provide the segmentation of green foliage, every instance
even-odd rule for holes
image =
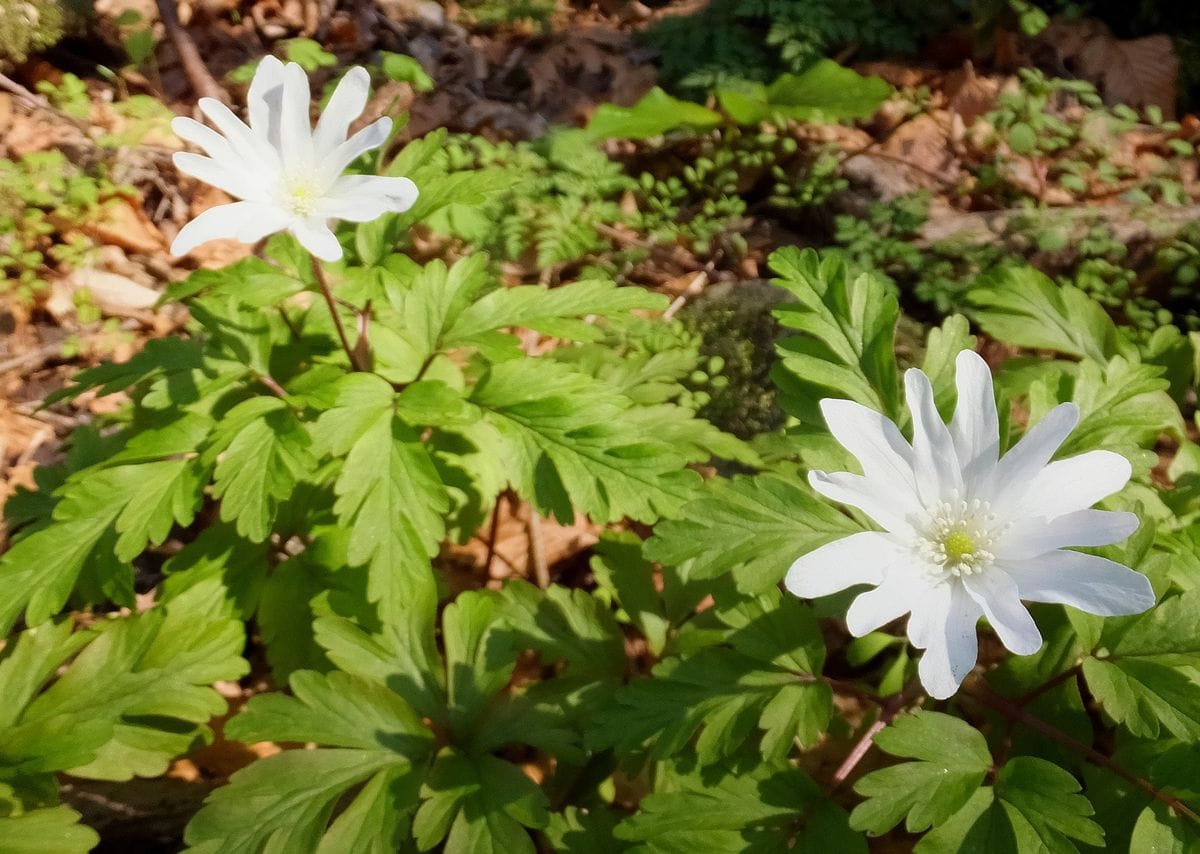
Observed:
[[[1078,851],[1077,843],[1099,847],[1106,841],[1102,829],[1090,818],[1095,812],[1087,798],[1079,794],[1080,784],[1070,773],[1044,760],[1033,757],[1015,757],[1003,766],[993,786],[980,788],[955,815],[921,840],[917,850],[924,852],[948,852],[980,847],[999,852]]]
[[[74,825],[78,815],[56,804],[54,774],[60,771],[91,779],[118,780],[162,774],[172,758],[209,739],[208,720],[225,711],[226,703],[210,686],[213,681],[239,678],[248,669],[240,654],[244,641],[241,625],[214,608],[216,585],[208,582],[165,607],[137,615],[101,621],[90,628],[73,632],[70,620],[48,622],[10,637],[0,658],[0,686],[7,701],[0,717],[0,822],[6,844],[20,851],[87,851],[100,840],[90,830]]]
[[[293,38],[283,42],[285,61],[298,63],[305,71],[311,73],[325,67],[332,67],[337,65],[337,57],[322,48],[318,42],[308,38]]]
[[[660,51],[661,75],[673,84],[692,91],[703,91],[722,85],[744,81],[762,82],[783,72],[800,73],[822,58],[850,44],[885,55],[913,51],[922,35],[932,33],[955,12],[948,6],[920,4],[904,0],[836,2],[832,0],[798,3],[791,0],[715,0],[693,14],[662,17],[646,35],[647,42]]]
[[[1196,618],[1196,604],[1200,595],[1192,591],[1163,601],[1155,610],[1144,615],[1106,622],[1096,650],[1082,665],[1090,688],[1107,713],[1140,738],[1157,738],[1163,730],[1189,743],[1200,742],[1200,705],[1197,701],[1194,657],[1200,646],[1200,625]]]
[[[324,675],[304,670],[291,675],[292,695],[260,695],[229,726],[230,735],[239,739],[315,742],[315,750],[285,751],[235,774],[229,786],[216,791],[187,829],[188,851],[256,852],[261,850],[346,851],[431,849],[444,841],[446,851],[535,851],[528,829],[542,829],[548,824],[547,796],[518,766],[496,754],[519,744],[551,750],[570,763],[590,715],[589,707],[612,690],[624,665],[621,638],[610,615],[586,593],[555,587],[543,592],[519,582],[498,593],[468,591],[441,613],[442,655],[434,650],[435,615],[432,601],[406,603],[399,620],[372,634],[339,617],[317,622],[318,639],[340,668]],[[535,650],[545,663],[562,662],[560,675],[522,690],[510,686],[518,660],[524,650]]]
[[[848,829],[844,810],[822,797],[816,784],[802,771],[787,763],[747,757],[742,766],[724,771],[716,778],[688,756],[682,760],[660,763],[656,791],[642,801],[642,810],[617,828],[618,838],[644,843],[648,851],[688,851],[709,854],[732,851],[773,852],[795,847],[801,850],[824,849],[857,854],[867,851],[863,838]]]
[[[1089,818],[1095,811],[1072,774],[1041,758],[1020,756],[1007,761],[999,771],[992,786],[981,786],[994,764],[985,739],[976,729],[956,718],[933,712],[900,719],[875,737],[875,744],[890,754],[918,760],[889,767],[864,776],[854,788],[869,799],[854,809],[850,826],[876,834],[886,832],[903,819],[909,833],[935,828],[918,843],[916,850],[930,852],[985,848],[991,852],[1078,851],[1072,839],[1091,846],[1104,844],[1103,830]]]
[[[656,665],[651,678],[633,682],[617,693],[613,704],[599,714],[588,737],[593,748],[615,747],[621,755],[645,751],[654,760],[673,756],[688,746],[697,730],[703,728],[695,743],[697,760],[706,767],[736,754],[752,732],[761,731],[761,754],[771,760],[785,759],[796,740],[803,746],[815,745],[830,720],[832,695],[828,685],[815,677],[821,670],[825,651],[820,632],[808,606],[773,589],[757,597],[718,607],[717,618],[725,636],[721,645],[707,645],[692,654]]]
[[[484,255],[420,265],[393,250],[392,239],[415,221],[504,184],[447,171],[435,136],[407,148],[401,159],[425,180],[420,211],[344,232],[356,263],[327,269],[346,328],[366,331],[353,359],[343,351],[309,260],[288,236],[269,240],[265,256],[198,273],[172,287],[194,318],[188,337],[155,341],[127,362],[83,371],[54,400],[124,391],[130,404],[96,430],[81,430],[62,464],[38,472],[38,488],[7,503],[12,545],[0,559],[0,627],[9,635],[0,669],[11,668],[9,723],[0,722],[0,778],[19,798],[3,815],[15,834],[54,826],[65,844],[84,851],[95,839],[52,796],[54,771],[111,779],[160,774],[168,761],[206,740],[205,722],[226,710],[209,683],[241,676],[247,622],[276,679],[290,679],[292,695],[261,695],[225,731],[233,739],[316,742],[318,751],[289,751],[245,770],[195,819],[188,837],[195,850],[389,850],[413,840],[423,849],[533,851],[532,831],[549,827],[549,794],[523,774],[514,750],[537,751],[565,769],[592,761],[581,740],[593,713],[616,688],[625,666],[623,641],[607,603],[581,591],[510,584],[500,593],[463,594],[438,614],[438,580],[430,565],[447,539],[470,539],[506,488],[547,516],[651,524],[696,496],[702,478],[688,467],[720,455],[748,464],[758,459],[746,446],[694,416],[695,395],[682,385],[701,359],[694,338],[652,316],[666,307],[663,297],[594,277],[552,288],[502,285]],[[146,566],[160,567],[165,578],[149,611],[72,635],[63,609],[135,607]],[[525,356],[517,330],[529,330],[564,343],[543,356]],[[528,678],[529,655],[558,670],[554,680]]]
[[[101,215],[103,207],[120,189],[100,174],[89,173],[71,162],[59,150],[27,154],[15,160],[0,160],[0,272],[6,279],[0,290],[27,301],[48,287],[45,275],[58,262],[80,263],[90,255],[93,246],[87,238],[77,235],[67,239],[62,235],[69,227],[84,225]]]
[[[874,737],[875,745],[889,754],[918,761],[891,766],[866,775],[855,785],[855,791],[867,799],[852,812],[852,827],[877,835],[888,831],[903,819],[908,832],[921,832],[945,822],[965,805],[980,786],[993,763],[986,741],[980,732],[960,719],[934,712],[922,712],[912,716],[901,718]]]
[[[674,566],[688,565],[688,578],[712,578],[733,572],[740,587],[756,592],[768,590],[778,583],[795,556],[859,529],[851,520],[819,500],[804,483],[793,478],[764,474],[757,477],[715,481],[706,486],[705,493],[684,508],[681,518],[665,520],[656,530],[656,536],[647,543],[647,557]]]
[[[972,290],[969,298],[976,307],[976,318],[985,331],[997,338],[1031,348],[1046,349],[1103,363],[1113,356],[1134,354],[1136,350],[1098,304],[1076,289],[1057,287],[1043,275],[1029,268],[1007,269],[983,285]]]
[[[739,125],[750,126],[769,120],[782,125],[788,120],[823,122],[870,118],[891,93],[891,87],[880,78],[863,76],[830,60],[821,60],[800,74],[783,74],[769,86],[760,84],[718,89],[717,95],[725,112]],[[642,139],[659,136],[683,128],[706,130],[717,126],[723,121],[720,114],[704,106],[672,97],[659,87],[655,87],[629,109],[606,103],[599,107],[587,126],[587,133],[596,139],[613,138]]]
[[[736,260],[749,248],[736,226],[761,207],[793,213],[834,191],[837,158],[793,139],[777,119],[863,118],[889,94],[884,85],[814,58],[843,39],[885,46],[860,5],[713,2],[706,13],[742,25],[772,19],[769,41],[792,68],[773,85],[722,89],[722,108],[751,129],[658,91],[629,111],[602,110],[591,128],[513,145],[434,133],[407,145],[385,171],[414,178],[422,192],[413,210],[340,229],[345,261],[317,269],[289,236],[274,236],[258,256],[171,285],[193,318],[186,336],[153,342],[125,363],[88,369],[47,403],[120,392],[129,403],[72,435],[63,458],[5,504],[11,546],[0,559],[0,848],[82,852],[100,842],[57,797],[56,774],[111,780],[153,775],[210,738],[208,723],[229,709],[211,684],[241,678],[255,660],[255,697],[223,727],[228,739],[283,747],[234,774],[189,823],[185,841],[192,852],[695,851],[868,850],[868,837],[885,834],[920,851],[1068,852],[1105,845],[1133,850],[1196,846],[1194,768],[1200,741],[1196,454],[1179,404],[1194,405],[1196,344],[1173,327],[1136,335],[1113,319],[1139,296],[1119,289],[1117,250],[1096,233],[1069,283],[943,246],[928,256],[906,246],[926,219],[927,198],[905,198],[859,223],[839,222],[840,255],[786,248],[770,256],[776,279],[752,315],[702,304],[664,323],[665,297],[615,283],[654,250]],[[1012,358],[997,370],[1004,443],[1066,399],[1078,404],[1082,420],[1060,453],[1109,448],[1132,461],[1134,481],[1104,505],[1137,511],[1144,524],[1126,545],[1099,551],[1149,576],[1160,602],[1144,615],[1107,620],[1048,605],[1035,608],[1046,642],[1033,656],[1013,658],[985,639],[986,663],[935,711],[914,692],[909,644],[894,624],[845,644],[845,595],[808,604],[778,588],[795,557],[864,529],[862,516],[816,497],[804,470],[854,468],[822,423],[820,398],[852,398],[906,425],[900,368],[921,364],[944,414],[955,405],[954,357],[977,343],[961,314],[922,334],[896,300],[916,269],[931,285],[919,297],[969,311],[997,352],[1052,351],[1056,358]],[[477,538],[505,492],[539,516],[603,527],[597,546],[530,582],[463,573],[450,546]],[[1026,80],[1039,97],[1003,103],[995,144],[1026,158],[1083,145],[1083,136],[1030,112],[1071,90]],[[20,204],[54,210],[70,184],[45,163],[39,181],[16,180]],[[431,83],[411,57],[382,54],[378,73],[421,89]],[[293,39],[284,50],[311,69],[332,63],[317,43]],[[866,733],[890,760],[858,767],[854,743]],[[1165,439],[1180,447],[1164,490],[1155,467]],[[595,142],[610,135],[645,140],[611,159]],[[773,350],[778,395],[767,390],[763,368]],[[704,419],[705,414],[750,437],[753,448]],[[964,285],[962,269],[990,274]]]
[[[586,127],[589,135],[597,139],[618,137],[636,139],[658,136],[681,127],[688,127],[704,130],[717,126],[721,120],[720,114],[701,105],[674,98],[659,87],[655,87],[634,105],[628,108],[620,107],[614,104],[601,104]]]
[[[1001,94],[995,109],[983,117],[993,131],[987,142],[992,148],[992,158],[977,170],[978,194],[1007,203],[1020,199],[1044,201],[1050,187],[1080,200],[1120,190],[1128,202],[1186,204],[1182,167],[1195,152],[1185,139],[1180,146],[1162,142],[1159,166],[1144,176],[1128,165],[1120,165],[1110,154],[1115,143],[1138,126],[1141,117],[1127,105],[1106,107],[1093,86],[1085,81],[1048,78],[1037,69],[1020,69],[1020,89]],[[1150,111],[1147,118],[1167,136],[1179,132],[1179,123],[1163,121],[1161,112]],[[1020,170],[1031,165],[1045,173],[1036,189],[1020,178]],[[1085,114],[1082,119],[1064,110],[1063,104],[1073,105]]]
[[[586,131],[556,131],[536,142],[492,143],[478,136],[450,136],[428,152],[427,175],[453,174],[455,180],[502,189],[482,206],[456,199],[429,219],[434,230],[537,273],[572,271],[584,266],[622,273],[645,258],[653,246],[668,250],[681,243],[700,256],[726,253],[740,258],[747,248],[736,227],[749,212],[746,197],[761,196],[772,209],[789,212],[816,205],[845,185],[836,175],[836,159],[826,149],[802,149],[793,138],[782,133],[725,126],[704,134],[673,134],[661,152],[671,167],[666,173],[642,171],[608,158]],[[631,245],[622,236],[631,228],[646,236],[646,246]],[[652,111],[647,119],[657,122],[661,115]],[[688,108],[703,109],[697,105],[678,102]]]
[[[717,94],[722,106],[735,121],[745,125],[768,120],[790,119],[806,122],[833,122],[851,119],[866,119],[872,117],[893,90],[880,78],[863,76],[830,60],[821,59],[800,74],[783,74],[768,86],[760,84],[738,88],[718,89]]]
[[[852,399],[895,418],[899,412],[899,391],[892,340],[899,315],[896,299],[879,280],[865,274],[853,278],[836,256],[821,258],[812,250],[783,249],[773,253],[769,261],[780,277],[775,282],[796,297],[796,302],[782,305],[775,314],[783,326],[800,333],[779,343],[780,362],[777,374],[783,409],[809,423],[818,420],[817,399],[831,395]]]

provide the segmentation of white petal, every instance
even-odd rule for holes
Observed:
[[[1106,497],[1120,491],[1128,482],[1132,472],[1131,465],[1125,457],[1110,451],[1096,450],[1050,463],[1035,476],[1021,498],[1012,504],[1011,515],[1054,517],[1089,507]]]
[[[313,255],[325,261],[335,261],[341,259],[343,251],[334,234],[323,219],[317,218],[312,218],[294,223],[288,228],[301,244]]]
[[[909,623],[909,636],[914,645],[921,646],[913,636],[914,621],[923,624],[925,651],[919,662],[918,671],[922,684],[931,696],[937,699],[945,699],[953,695],[976,663],[978,650],[975,626],[981,613],[976,604],[959,584],[942,585],[942,594],[932,598],[928,607],[924,602],[914,611]]]
[[[1042,637],[1036,624],[1021,601],[1017,583],[1007,574],[995,565],[979,574],[963,578],[962,582],[967,592],[980,608],[1006,648],[1019,655],[1029,655],[1037,651],[1042,645]]]
[[[816,598],[828,595],[858,584],[878,584],[883,580],[886,567],[897,559],[897,548],[887,535],[877,532],[861,532],[829,543],[799,557],[789,569],[785,579],[785,586],[792,594],[805,598]]]
[[[276,56],[266,55],[259,63],[247,95],[250,124],[251,129],[257,134],[266,139],[274,148],[279,149],[284,75],[284,65]]]
[[[902,535],[911,535],[912,529],[906,517],[913,510],[910,496],[891,490],[886,483],[872,481],[865,477],[844,472],[828,473],[814,470],[809,473],[808,480],[814,490],[832,500],[858,508],[886,530]]]
[[[242,201],[209,208],[182,228],[172,243],[171,252],[175,255],[184,255],[203,243],[216,239],[234,239],[244,243],[253,243],[269,234],[284,229],[290,218],[287,213],[277,208],[255,202]]]
[[[914,509],[918,506],[913,465],[914,454],[912,448],[892,421],[879,413],[853,401],[834,399],[824,399],[819,404],[832,436],[858,460],[867,479],[885,481],[898,491],[911,493]]]
[[[963,490],[962,474],[954,444],[949,431],[936,409],[931,383],[924,373],[915,368],[905,372],[906,397],[913,421],[914,468],[918,490],[922,500],[928,505],[946,498],[953,492]]]
[[[308,78],[302,67],[291,61],[284,68],[280,137],[280,146],[285,172],[294,175],[310,175],[316,166],[314,155],[310,114],[311,100]]]
[[[267,202],[267,195],[260,181],[246,173],[239,165],[232,165],[229,160],[219,160],[188,152],[176,152],[172,158],[174,165],[179,171],[220,189],[232,196],[250,201]]]
[[[331,154],[339,144],[346,140],[350,125],[364,110],[369,96],[370,80],[369,74],[364,68],[356,66],[352,68],[342,77],[319,119],[314,135],[314,149],[319,160]]]
[[[1155,596],[1149,580],[1143,575],[1121,564],[1100,557],[1062,549],[1027,561],[1004,562],[1003,567],[1016,581],[1022,598],[1031,601],[1070,605],[1086,612],[1102,616],[1115,616],[1141,613],[1154,605]]]
[[[991,500],[993,512],[1002,517],[1011,516],[1016,505],[1028,491],[1034,479],[1042,470],[1078,423],[1079,411],[1075,403],[1063,403],[1051,410],[1035,425],[997,463],[985,496]]]
[[[182,139],[200,148],[210,157],[219,158],[233,157],[233,149],[225,138],[209,127],[189,117],[177,116],[171,122],[171,127],[174,133]]]
[[[962,350],[956,358],[956,380],[958,399],[950,427],[950,431],[966,482],[988,473],[998,459],[999,443],[999,426],[991,372],[984,359],[972,350]]]
[[[888,578],[878,587],[858,595],[851,604],[845,617],[847,626],[852,635],[859,637],[874,631],[906,614],[913,609],[915,597],[920,592],[920,588],[915,588],[910,579],[901,574]]]
[[[354,160],[364,153],[380,146],[386,142],[391,132],[392,120],[386,116],[359,131],[344,142],[340,143],[327,157],[323,157],[320,166],[325,179],[332,183]]]
[[[262,170],[274,173],[279,173],[279,154],[273,149],[264,136],[254,133],[224,104],[213,98],[205,97],[198,101],[199,108],[227,139],[235,155],[245,161],[246,167],[253,171]]]
[[[326,196],[318,204],[314,213],[318,216],[355,222],[365,222],[373,220],[387,212],[404,212],[413,206],[419,194],[416,186],[409,178],[359,175],[347,175],[338,179]]]
[[[1112,544],[1126,538],[1138,528],[1140,521],[1135,513],[1084,509],[1050,519],[1042,517],[1029,517],[1016,520],[1003,531],[991,549],[999,560],[1018,560],[1031,558],[1065,547],[1096,546]]]

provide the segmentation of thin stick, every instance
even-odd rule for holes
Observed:
[[[211,97],[226,103],[230,100],[228,95],[213,78],[190,35],[183,27],[179,19],[174,0],[156,0],[159,15],[179,57],[184,73],[196,94],[203,97]]]
[[[357,353],[350,343],[338,312],[335,300],[323,270],[315,256],[311,256],[313,272],[326,302],[343,349],[351,364],[353,370],[363,372],[367,369],[361,364]]]
[[[900,692],[890,697],[883,703],[879,718],[867,729],[835,772],[831,781],[831,791],[835,791],[845,784],[857,766],[870,750],[874,743],[873,738],[889,724],[919,692],[919,682],[913,681]]]
[[[1158,789],[1148,781],[1138,776],[1099,751],[1036,717],[1014,702],[996,693],[984,679],[977,679],[969,690],[976,698],[1009,720],[1023,725],[1054,741],[1067,747],[1083,756],[1086,760],[1113,773],[1167,806],[1178,814],[1200,825],[1200,816],[1179,799]]]
[[[29,108],[52,109],[47,100],[43,97],[34,93],[6,75],[0,72],[0,88],[10,92]]]
[[[63,346],[59,343],[42,345],[42,346],[22,354],[0,362],[0,375],[20,368],[27,374],[32,373],[40,368],[48,362],[61,356]]]

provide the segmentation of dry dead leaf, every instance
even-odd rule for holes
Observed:
[[[1055,19],[1039,37],[1039,41],[1053,48],[1063,63],[1083,78],[1095,84],[1108,104],[1122,103],[1139,108],[1157,106],[1167,118],[1174,118],[1179,62],[1169,35],[1161,34],[1130,40],[1117,40],[1103,22],[1091,19],[1077,20]]]
[[[149,219],[138,203],[123,196],[111,199],[102,205],[99,218],[82,226],[78,229],[99,243],[118,246],[127,251],[142,254],[152,254],[164,251],[167,246],[162,234]]]

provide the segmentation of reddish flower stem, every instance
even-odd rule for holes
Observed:
[[[369,370],[363,362],[361,355],[350,343],[343,324],[338,312],[336,302],[328,283],[322,267],[315,256],[310,256],[315,277],[326,302],[342,347],[346,354],[354,371],[365,372]]]

